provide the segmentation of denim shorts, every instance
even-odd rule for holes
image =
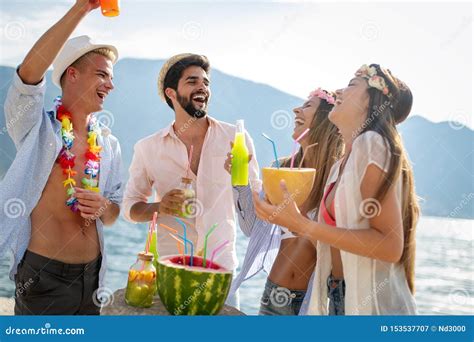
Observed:
[[[331,274],[327,280],[328,291],[329,305],[329,315],[345,315],[345,283],[343,279],[335,279]]]
[[[304,290],[290,290],[286,288],[278,286],[278,285],[272,282],[267,278],[264,291],[261,300],[259,315],[270,315],[274,316],[279,315],[298,315],[306,293]]]

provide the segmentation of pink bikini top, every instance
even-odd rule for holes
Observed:
[[[323,199],[321,205],[320,204],[322,216],[326,224],[333,225],[331,226],[336,226],[336,222],[335,218],[331,215],[326,206],[326,200],[329,194],[335,186],[335,182],[330,184],[323,197]],[[334,214],[335,214],[334,205],[334,199],[331,204],[331,209]]]

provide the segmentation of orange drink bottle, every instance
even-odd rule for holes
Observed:
[[[104,16],[110,17],[114,17],[119,15],[120,13],[120,0],[100,0],[101,11]]]

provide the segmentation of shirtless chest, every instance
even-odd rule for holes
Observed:
[[[95,258],[100,250],[95,221],[87,221],[81,217],[79,212],[74,212],[66,206],[67,194],[63,182],[66,178],[60,164],[54,163],[50,175],[37,205],[31,213],[31,220],[32,234],[28,249],[41,255],[65,262],[74,263],[80,263],[89,261]],[[78,173],[72,177],[78,187],[82,187],[81,180],[85,175],[84,171],[86,159],[84,155],[88,145],[75,142],[71,151],[76,156],[74,170]]]

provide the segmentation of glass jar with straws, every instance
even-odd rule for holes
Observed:
[[[125,296],[125,300],[128,305],[145,308],[151,307],[153,303],[153,298],[156,292],[156,269],[153,263],[153,254],[145,251],[138,253],[137,261],[129,268],[128,281]]]

